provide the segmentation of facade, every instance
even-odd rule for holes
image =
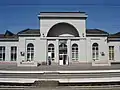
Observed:
[[[88,29],[86,28],[86,24],[87,14],[83,12],[41,12],[38,16],[40,23],[40,29],[26,29],[21,31],[16,34],[11,33],[13,32],[8,31],[7,30],[5,34],[0,34],[0,62],[3,63],[7,62],[12,63],[17,63],[18,66],[28,66],[49,65],[71,65],[83,63],[91,63],[91,65],[96,66],[104,66],[102,65],[110,66],[112,62],[113,63],[120,63],[120,32],[119,32],[115,34],[110,34],[102,30],[98,29]]]

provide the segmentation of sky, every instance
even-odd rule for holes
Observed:
[[[5,33],[6,30],[8,30],[14,33],[16,33],[27,28],[36,29],[40,28],[39,24],[39,20],[37,15],[41,12],[79,12],[77,11],[85,12],[88,14],[87,23],[87,28],[93,29],[96,28],[101,29],[110,33],[115,33],[120,31],[120,0],[0,0],[0,33]]]

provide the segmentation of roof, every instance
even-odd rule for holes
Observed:
[[[17,33],[17,35],[40,35],[40,29],[27,29],[23,30]]]
[[[120,32],[114,34],[110,34],[109,36],[111,38],[120,38]]]
[[[6,29],[5,36],[13,36],[15,34],[11,32],[7,30]]]
[[[5,34],[0,34],[0,38],[5,38],[4,35]]]
[[[98,29],[87,29],[86,32],[87,35],[107,35],[110,34],[105,31]]]
[[[39,12],[42,13],[85,13],[87,12],[75,11],[64,11],[62,12],[55,11],[51,12]]]
[[[4,41],[7,40],[18,40],[18,36],[40,36],[40,29],[27,29],[23,30],[19,32],[16,34],[13,33],[7,30],[6,30],[5,34],[0,34],[0,40]],[[98,29],[87,29],[86,31],[86,35],[89,36],[107,36],[109,41],[117,41],[115,40],[119,41],[118,40],[120,41],[120,32],[114,34],[110,34],[105,31]]]
[[[7,30],[5,33],[6,34],[0,34],[0,38],[19,38],[17,37],[22,35],[23,36],[35,36],[33,35],[38,36],[40,36],[40,29],[28,29],[30,28],[23,30],[17,33],[18,34],[13,34],[13,33]],[[98,29],[88,29],[86,30],[87,36],[90,35],[108,35],[108,33],[102,30]],[[118,35],[118,34],[119,33],[115,34]],[[119,34],[120,36],[120,33]]]
[[[88,15],[84,12],[40,12],[40,15],[37,16],[40,18],[85,18],[86,19]]]
[[[109,35],[108,40],[111,41],[120,41],[120,32],[117,33],[113,34],[111,34]]]
[[[0,40],[5,40],[3,41],[8,40],[18,40],[18,36],[15,34],[7,30],[6,30],[5,34],[0,34]]]
[[[35,36],[39,35],[40,37],[40,30],[38,29],[26,29],[24,30],[23,30],[19,32],[16,34],[13,33],[7,30],[6,30],[5,34],[0,34],[0,40],[18,40],[18,36],[20,35],[27,36]]]
[[[23,30],[17,33],[19,35],[40,35],[40,29],[27,29]],[[86,31],[87,35],[108,35],[108,33],[102,30],[98,29],[87,29]]]

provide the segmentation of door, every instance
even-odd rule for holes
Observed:
[[[66,65],[68,60],[67,59],[67,45],[65,43],[61,43],[59,46],[59,64],[62,65]]]

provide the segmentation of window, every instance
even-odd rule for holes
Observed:
[[[12,46],[11,49],[11,61],[16,61],[17,57],[17,47],[16,46]]]
[[[0,61],[5,61],[5,46],[0,46]]]
[[[109,46],[109,60],[114,60],[114,46]]]
[[[99,48],[97,43],[94,43],[92,46],[92,56],[93,60],[98,60],[99,54]]]
[[[27,61],[33,61],[34,57],[34,45],[31,43],[30,42],[27,46]]]
[[[76,60],[77,62],[78,58],[78,45],[77,44],[73,44],[72,47],[72,60]]]
[[[54,51],[54,45],[53,44],[49,44],[48,47],[48,53],[50,53],[51,57],[49,59],[52,61],[54,61],[55,54],[54,53],[55,49]]]
[[[67,55],[67,45],[65,43],[61,43],[59,46],[59,54],[62,54]]]

